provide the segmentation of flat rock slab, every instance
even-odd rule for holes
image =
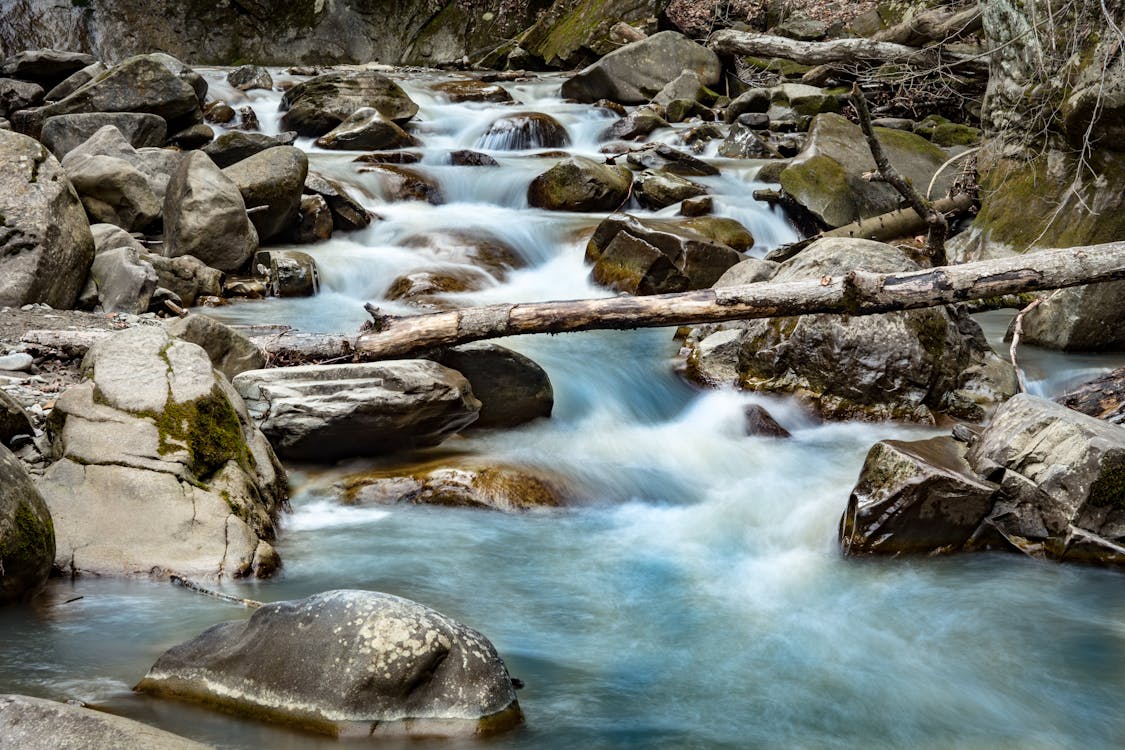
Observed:
[[[387,594],[355,590],[338,590],[318,594],[303,600],[276,602],[259,608],[250,619],[217,624],[192,640],[164,652],[135,689],[142,692],[207,703],[227,711],[288,723],[343,737],[401,734],[430,736],[480,734],[516,726],[522,718],[510,676],[492,644],[483,635],[421,604]]]
[[[198,743],[133,720],[74,705],[20,695],[0,695],[0,747],[33,750],[140,748],[148,750],[212,750],[212,746]]]
[[[250,413],[280,455],[293,460],[332,461],[347,457],[378,454],[435,445],[476,420],[482,405],[473,394],[468,380],[458,372],[427,360],[401,360],[350,365],[307,366],[243,372],[233,380],[234,387],[246,400]]]

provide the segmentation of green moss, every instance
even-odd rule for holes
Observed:
[[[799,78],[814,67],[779,58],[766,58],[751,56],[747,56],[742,59],[749,67],[764,71],[775,73],[785,78]]]
[[[229,461],[233,459],[246,469],[250,466],[238,416],[222,391],[216,386],[209,395],[193,401],[179,403],[170,398],[160,414],[146,414],[154,421],[160,436],[159,451],[163,455],[187,448],[191,458],[190,468],[198,479],[207,479]]]
[[[944,123],[933,128],[930,134],[930,140],[937,145],[946,147],[959,145],[964,146],[973,146],[981,141],[981,131],[977,128],[955,123]]]
[[[612,0],[580,0],[575,6],[561,13],[546,16],[528,30],[520,40],[520,44],[531,53],[551,65],[566,65],[576,60],[583,48],[588,48],[608,33],[609,26],[618,19]]]
[[[32,570],[38,567],[45,560],[53,560],[55,552],[55,539],[53,523],[49,513],[40,514],[26,501],[20,500],[12,519],[12,528],[7,537],[10,544],[0,547],[0,571],[6,570],[8,574]]]
[[[1105,458],[1098,479],[1091,485],[1088,502],[1095,507],[1106,507],[1118,510],[1125,510],[1125,454],[1119,452],[1111,454]]]

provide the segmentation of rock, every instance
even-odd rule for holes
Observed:
[[[531,206],[547,209],[584,212],[611,211],[621,206],[628,197],[633,178],[628,169],[621,166],[602,164],[582,156],[572,156],[560,162],[534,179],[528,187],[528,200]]]
[[[450,162],[453,166],[488,167],[500,166],[498,161],[489,155],[475,151],[467,150],[457,150],[449,153]]]
[[[275,137],[257,133],[246,133],[238,131],[224,133],[201,149],[221,168],[225,168],[265,150],[279,146],[291,145],[297,135],[291,131]]]
[[[218,124],[226,125],[234,121],[236,116],[236,111],[230,105],[223,101],[213,101],[206,104],[203,109],[204,118],[206,122]]]
[[[514,101],[510,93],[501,86],[494,83],[488,83],[475,79],[465,79],[444,82],[435,84],[429,88],[441,95],[450,102],[477,102],[510,103]]]
[[[400,241],[402,246],[422,250],[425,255],[443,266],[453,265],[467,265],[484,271],[499,282],[505,280],[510,270],[525,267],[527,262],[515,249],[488,233],[473,230],[429,231],[412,235]]]
[[[314,259],[306,253],[293,250],[272,250],[257,252],[254,266],[266,269],[271,296],[280,297],[305,297],[315,295],[319,289],[319,272]]]
[[[366,107],[357,110],[333,129],[316,140],[316,145],[323,148],[332,149],[362,150],[367,149],[393,149],[404,148],[418,145],[418,141],[393,122],[372,108]]]
[[[52,520],[46,504],[35,487],[21,462],[4,446],[0,444],[0,605],[29,600],[46,582],[55,554],[55,540]],[[5,397],[0,402],[0,418],[4,413]],[[0,739],[4,732],[0,728]]]
[[[548,375],[538,364],[522,354],[490,342],[478,342],[442,350],[435,358],[439,363],[461,373],[469,382],[476,397],[482,404],[478,418],[470,427],[475,428],[512,427],[535,419],[550,417],[553,407],[553,388]]]
[[[599,137],[600,140],[640,140],[646,137],[659,128],[668,127],[669,123],[653,109],[646,107],[640,107],[615,122],[603,131]]]
[[[350,72],[338,72],[321,75],[299,84],[285,92],[281,105],[285,111],[281,119],[282,127],[305,137],[318,137],[330,131],[362,107],[370,107],[398,125],[403,125],[417,113],[418,107],[395,82],[380,73],[366,70]]]
[[[267,242],[279,236],[297,224],[303,187],[308,173],[308,158],[302,150],[291,146],[279,146],[259,152],[224,169],[223,173],[237,186],[247,210],[263,206],[265,210],[254,211],[250,216],[260,242]]]
[[[306,179],[304,189],[306,194],[315,194],[324,198],[332,214],[335,229],[346,231],[366,228],[370,223],[373,215],[354,199],[342,185],[317,173],[310,171]]]
[[[54,102],[63,99],[108,70],[104,63],[97,61],[75,72],[60,82],[46,93],[44,98],[46,102]]]
[[[359,505],[380,504],[408,504],[474,508],[512,512],[564,506],[567,501],[556,483],[523,469],[490,465],[479,465],[475,462],[459,463],[453,466],[437,461],[410,469],[374,470],[346,477],[332,488],[340,493],[346,503]]]
[[[292,238],[294,242],[301,244],[309,244],[326,240],[332,236],[333,228],[333,221],[332,214],[325,199],[319,195],[302,195],[299,209],[300,221],[294,230]]]
[[[718,169],[688,154],[673,148],[665,144],[656,144],[647,148],[629,153],[627,157],[628,164],[637,169],[660,169],[669,173],[690,176],[708,176],[720,174]]]
[[[696,72],[689,70],[684,70],[680,75],[666,84],[651,100],[655,104],[665,107],[676,101],[702,102],[710,98],[704,85]]]
[[[707,288],[714,284],[726,270],[741,260],[741,256],[731,248],[683,226],[677,221],[639,220],[627,214],[613,214],[601,222],[588,242],[585,255],[587,262],[594,264],[592,277],[599,284],[634,294],[651,294]],[[610,253],[610,248],[620,237],[620,241]]]
[[[95,254],[118,248],[129,248],[141,253],[146,253],[145,246],[130,233],[118,226],[106,223],[90,225],[91,234],[94,240]]]
[[[164,653],[135,688],[141,692],[207,703],[229,712],[267,718],[338,736],[485,734],[518,724],[522,718],[510,676],[492,644],[482,635],[425,606],[387,594],[353,590],[323,592],[303,600],[262,605],[250,618],[213,626],[195,638]]]
[[[664,31],[611,52],[563,83],[561,92],[562,96],[584,102],[591,102],[604,98],[626,104],[640,104],[648,101],[666,85],[687,70],[696,73],[704,86],[713,86],[718,83],[722,69],[720,61],[713,51],[674,31]]]
[[[200,744],[127,718],[69,703],[63,703],[26,696],[8,694],[0,696],[0,745],[28,750],[58,750],[62,748],[145,748],[149,750],[214,750],[211,746]]]
[[[821,315],[765,319],[707,327],[687,359],[688,378],[709,385],[735,385],[748,390],[798,394],[826,419],[892,419],[932,423],[942,413],[979,422],[987,409],[1015,393],[1014,369],[989,348],[978,325],[959,307],[938,308],[860,317]],[[841,275],[855,269],[894,273],[918,268],[898,248],[865,240],[834,238],[818,240],[778,269],[771,279],[772,283]]]
[[[183,156],[177,151],[160,148],[134,148],[117,128],[110,124],[100,128],[84,142],[71,149],[63,159],[64,168],[69,168],[83,158],[93,156],[106,156],[125,161],[143,175],[153,195],[162,202],[165,195],[170,175],[178,166]]]
[[[78,196],[58,161],[39,143],[28,137],[0,129],[0,307],[19,307],[32,303],[44,303],[56,309],[71,309],[84,284],[94,253],[94,246],[85,212]]]
[[[998,481],[1001,489],[987,524],[1017,550],[1066,561],[1125,566],[1125,428],[1083,415],[1047,400],[1021,394],[1004,403],[967,453],[967,461],[978,475]]]
[[[374,173],[380,175],[385,198],[391,201],[425,201],[433,205],[442,205],[445,201],[444,193],[436,180],[413,169],[392,164],[381,164],[362,168],[361,172]]]
[[[57,401],[49,423],[56,460],[37,483],[54,517],[57,543],[56,564],[67,571],[111,575],[147,574],[154,567],[187,575],[220,576],[270,575],[280,562],[271,545],[275,519],[287,498],[285,474],[263,436],[250,423],[243,402],[214,370],[206,352],[196,345],[171,338],[161,327],[130,327],[96,343],[86,355],[87,380],[66,390]]]
[[[82,113],[49,117],[44,123],[40,140],[59,159],[86,141],[105,126],[113,126],[134,149],[146,147],[159,147],[165,142],[167,134],[166,120],[156,115],[143,113]]]
[[[743,117],[753,121],[754,114],[750,113],[741,116],[731,127],[724,141],[719,147],[718,152],[719,156],[726,158],[747,159],[763,159],[780,158],[781,154],[759,133],[757,128],[749,126],[743,123]]]
[[[162,208],[145,176],[129,162],[112,156],[81,154],[76,151],[63,159],[63,168],[80,197],[88,215],[95,222],[117,225],[128,231],[143,231],[161,216]]]
[[[158,287],[166,288],[181,298],[183,307],[192,307],[200,297],[211,296],[216,297],[223,296],[224,276],[223,272],[208,266],[194,256],[188,255],[171,258],[147,252],[142,258],[152,265],[158,276]]]
[[[21,112],[15,123],[19,131],[37,136],[47,118],[57,115],[91,112],[145,112],[158,115],[167,120],[169,132],[174,132],[201,115],[199,100],[194,89],[166,66],[157,54],[130,57],[58,102]]]
[[[744,114],[753,113],[767,113],[770,107],[772,98],[769,88],[751,88],[733,99],[725,109],[724,118],[728,123],[733,123]]]
[[[658,210],[686,199],[703,195],[709,192],[707,188],[677,175],[659,171],[646,170],[636,178],[634,194],[641,205],[652,210]]]
[[[751,404],[744,408],[744,427],[746,436],[755,436],[781,438],[791,438],[791,433],[779,424],[765,408],[757,404]]]
[[[240,373],[265,367],[265,357],[261,350],[244,335],[206,315],[195,313],[182,318],[174,318],[164,325],[168,334],[181,340],[198,345],[207,353],[213,367],[231,380]]]
[[[737,286],[760,282],[769,281],[777,271],[781,264],[756,258],[746,258],[728,269],[713,285],[714,288]]]
[[[871,447],[840,523],[839,537],[844,553],[851,556],[870,554],[930,554],[962,550],[991,511],[997,485],[977,476],[966,461],[964,444],[944,436],[915,442],[883,441]]]
[[[202,148],[211,142],[215,136],[214,129],[203,123],[196,123],[169,135],[168,144],[181,150],[186,151]]]
[[[571,143],[565,127],[557,120],[549,115],[537,112],[525,112],[501,117],[492,122],[488,129],[476,142],[476,148],[507,151],[540,148],[563,148]]]
[[[666,220],[669,225],[694,232],[740,252],[748,251],[754,246],[755,240],[751,233],[740,223],[736,220],[728,217],[710,216],[675,218]]]
[[[273,88],[273,80],[268,70],[264,67],[251,65],[243,65],[231,71],[227,76],[228,83],[242,91],[257,89],[269,90]]]
[[[1116,424],[1125,425],[1125,368],[1120,368],[1084,384],[1056,399],[1062,404],[1081,413]]]
[[[1125,350],[1125,305],[1121,304],[1125,296],[1125,281],[1113,281],[1070,288],[1048,294],[1042,303],[1023,316],[1021,342],[1047,348],[1074,351]]]
[[[194,151],[186,156],[170,182],[164,204],[165,245],[164,253],[168,258],[191,254],[210,266],[223,271],[234,271],[243,266],[257,248],[258,242],[257,233],[246,213],[246,205],[237,185],[202,152]]]
[[[423,307],[437,309],[452,309],[457,307],[448,300],[441,299],[444,295],[461,293],[485,289],[496,282],[493,278],[476,269],[454,269],[450,270],[422,270],[401,275],[395,278],[385,293],[386,298],[390,300],[399,300]]]
[[[172,55],[161,52],[153,52],[146,56],[164,65],[171,72],[192,88],[195,93],[200,106],[207,99],[208,85],[205,79],[191,67]]]
[[[840,108],[839,101],[835,95],[829,94],[820,88],[798,83],[784,83],[768,89],[771,107],[778,107],[789,108],[801,117],[812,117],[822,113],[833,113],[838,112]]]
[[[307,366],[245,372],[233,379],[236,390],[247,399],[252,414],[279,454],[295,461],[332,461],[351,456],[370,455],[434,445],[476,420],[481,404],[473,395],[468,381],[457,372],[425,360],[402,360],[351,365]]]
[[[839,227],[857,220],[883,214],[898,207],[902,197],[888,183],[863,180],[862,175],[876,168],[859,126],[836,114],[821,114],[814,118],[805,150],[781,173],[781,184],[786,193],[828,227]],[[876,128],[876,133],[890,161],[910,183],[922,187],[927,186],[937,169],[947,159],[940,149],[919,136],[901,131]],[[933,194],[942,195],[947,191],[953,175],[947,170],[936,182]]]
[[[689,217],[699,217],[711,214],[714,209],[714,203],[712,197],[708,195],[702,195],[700,196],[684,199],[681,204],[678,214]]]
[[[6,59],[0,67],[0,76],[11,77],[38,83],[46,88],[50,88],[74,73],[96,62],[95,58],[88,54],[51,49],[39,49],[20,52]]]
[[[0,117],[11,117],[15,112],[33,107],[41,103],[44,97],[44,90],[39,86],[33,83],[6,78],[0,78]]]
[[[0,356],[0,370],[12,372],[31,371],[34,360],[33,356],[25,352],[15,351]]]
[[[30,418],[19,402],[2,390],[0,390],[0,445],[11,446],[14,438],[21,435],[34,435],[35,431]],[[16,363],[6,362],[0,366],[0,370],[13,371],[20,371],[28,369],[27,367],[14,367],[8,366]],[[13,355],[7,355],[1,359],[6,359]]]
[[[91,267],[90,275],[97,287],[98,299],[102,311],[108,313],[125,313],[138,315],[147,311],[158,280],[157,274],[152,265],[142,258],[143,253],[132,247],[119,247],[106,250],[97,254]]]

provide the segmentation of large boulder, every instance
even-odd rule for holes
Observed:
[[[165,327],[169,334],[181,340],[196,344],[204,349],[208,355],[214,368],[230,379],[245,371],[264,368],[266,363],[264,353],[245,336],[211,317],[200,314],[192,314],[182,318],[176,318],[166,323]]]
[[[322,148],[333,149],[360,150],[398,149],[418,145],[418,141],[394,122],[373,108],[363,107],[354,112],[333,129],[316,140],[316,145]]]
[[[721,62],[713,51],[674,31],[664,31],[617,49],[564,82],[561,91],[562,96],[584,102],[593,102],[604,98],[624,104],[639,104],[647,102],[686,70],[696,73],[703,85],[713,86],[718,83],[722,70]]]
[[[388,119],[400,125],[405,124],[418,112],[418,106],[392,79],[374,71],[364,70],[348,72],[334,72],[315,77],[290,88],[283,96],[281,105],[284,112],[281,119],[282,127],[306,137],[317,137],[325,134],[343,122],[357,110],[364,107],[371,107]]]
[[[303,187],[308,173],[308,158],[302,150],[291,146],[278,146],[255,154],[224,169],[223,173],[237,186],[247,209],[265,208],[251,213],[250,218],[261,242],[266,242],[277,237],[297,224]]]
[[[257,133],[248,133],[240,131],[232,131],[220,135],[201,149],[205,153],[221,168],[225,168],[262,151],[279,146],[291,145],[297,135],[291,131],[274,136]]]
[[[539,418],[550,417],[553,407],[553,388],[547,372],[531,359],[517,352],[490,342],[477,342],[443,350],[436,358],[439,363],[461,373],[469,382],[476,397],[482,404],[477,421],[472,424],[472,428],[511,427]]]
[[[5,78],[0,78],[0,117],[9,118],[16,112],[38,105],[42,102],[44,95],[44,90],[39,86],[33,83]]]
[[[274,523],[286,500],[286,477],[264,436],[251,423],[243,401],[213,368],[206,352],[199,346],[172,338],[160,326],[130,328],[95,343],[83,363],[89,379],[68,389],[57,401],[49,423],[56,460],[37,483],[56,521],[57,565],[68,571],[112,575],[144,574],[155,568],[193,576],[270,576],[280,561],[270,542],[274,536]]]
[[[246,205],[238,186],[202,152],[193,151],[184,158],[169,184],[164,203],[165,255],[169,257],[192,255],[210,266],[223,271],[234,271],[243,266],[259,245],[257,233],[246,212]]]
[[[97,130],[85,141],[69,150],[62,160],[64,168],[68,169],[86,157],[99,156],[111,157],[126,162],[143,175],[148,187],[159,202],[163,202],[171,176],[177,169],[183,157],[182,153],[176,150],[153,147],[135,148],[120,130],[110,122]]]
[[[572,70],[590,63],[620,47],[623,41],[632,41],[645,34],[640,27],[652,28],[667,0],[617,0],[611,3],[600,0],[577,0],[570,2],[547,3],[532,25],[518,37],[519,49],[524,51],[533,65],[541,62],[550,68]],[[621,35],[620,31],[627,31],[628,36]]]
[[[21,112],[14,121],[18,130],[31,135],[38,136],[46,119],[52,116],[85,112],[138,112],[159,115],[168,123],[168,132],[175,132],[201,118],[200,101],[195,89],[179,75],[172,71],[158,54],[135,56],[127,59],[58,102]]]
[[[942,414],[980,421],[988,409],[1011,395],[1016,389],[1014,369],[989,348],[978,325],[959,307],[939,307],[869,316],[819,315],[763,319],[701,328],[690,348],[686,371],[693,381],[713,385],[734,385],[745,389],[798,394],[824,417],[840,419],[896,419],[929,423]],[[819,240],[779,268],[770,281],[782,282],[842,275],[856,269],[883,272],[917,271],[917,265],[896,247],[866,240],[834,238]]]
[[[107,125],[112,125],[134,149],[162,146],[167,136],[167,122],[162,118],[153,114],[124,112],[120,113],[103,113],[99,112],[51,116],[44,123],[40,139],[60,160],[72,150],[82,144]]]
[[[566,128],[558,120],[547,114],[536,112],[525,112],[503,116],[494,120],[475,144],[477,148],[493,150],[522,150],[538,148],[548,148],[553,149],[565,147],[571,143]]]
[[[1022,341],[1028,344],[1067,351],[1125,350],[1125,281],[1113,281],[1070,288],[1050,293],[1042,303],[1024,315],[1022,323]]]
[[[227,82],[239,90],[246,91],[256,89],[269,90],[273,88],[273,80],[268,70],[262,66],[250,65],[244,65],[230,71],[227,76]]]
[[[50,88],[76,72],[94,63],[96,58],[88,54],[54,49],[24,50],[4,60],[0,67],[0,76],[17,78],[37,83],[46,88]]]
[[[744,258],[734,249],[686,226],[680,221],[656,220],[641,220],[628,214],[613,214],[599,224],[587,244],[585,258],[593,264],[592,279],[600,285],[637,295],[665,293],[710,287],[730,268]]]
[[[200,296],[221,297],[225,275],[217,269],[212,268],[193,256],[187,255],[171,258],[153,253],[146,253],[141,257],[153,266],[157,274],[159,288],[170,290],[178,296],[185,307],[192,307]]]
[[[522,720],[511,679],[494,646],[483,635],[423,605],[391,595],[357,590],[339,590],[321,593],[302,600],[264,604],[250,618],[213,626],[195,638],[164,652],[136,687],[138,691],[206,703],[230,712],[266,718],[340,736],[484,734],[514,726]]]
[[[145,253],[133,247],[122,246],[106,250],[97,254],[91,267],[90,278],[95,282],[101,311],[108,313],[118,313],[140,314],[147,311],[158,281],[157,273],[151,263],[144,259]]]
[[[0,746],[33,750],[54,750],[69,749],[98,750],[114,748],[145,748],[149,750],[213,750],[212,746],[201,744],[133,720],[82,706],[19,695],[0,695]]]
[[[438,444],[476,419],[482,404],[473,396],[468,380],[455,371],[428,360],[403,360],[350,365],[306,366],[244,372],[234,379],[234,386],[247,401],[251,413],[280,455],[295,460],[330,461],[346,457],[378,454]]]
[[[839,227],[857,220],[882,214],[897,209],[902,197],[886,182],[865,180],[863,175],[875,170],[875,164],[860,127],[838,114],[827,113],[816,116],[813,120],[805,148],[781,173],[781,184],[786,194],[828,227]],[[924,192],[937,170],[948,158],[939,148],[917,134],[876,127],[875,132],[889,160],[905,179]],[[947,192],[956,171],[946,170],[937,180],[931,195],[939,197]]]
[[[146,230],[161,214],[162,207],[144,174],[126,160],[107,155],[79,153],[77,149],[63,159],[62,165],[80,197],[89,217],[95,222],[113,224],[131,232]]]
[[[324,199],[331,213],[334,228],[340,230],[355,230],[367,227],[372,222],[372,214],[339,183],[314,172],[310,172],[306,179],[304,189],[305,194],[318,195]]]
[[[18,307],[29,303],[42,302],[59,309],[71,309],[84,283],[94,254],[94,245],[85,211],[79,198],[58,161],[40,144],[29,137],[0,129],[0,307]]]
[[[572,156],[560,162],[535,178],[528,187],[528,199],[531,206],[553,210],[587,212],[616,210],[628,198],[633,176],[625,167],[601,163],[582,156]]]
[[[4,446],[0,444],[0,605],[27,599],[39,590],[46,581],[55,557],[55,540],[53,522],[47,506],[21,462]]]
[[[871,451],[841,522],[841,541],[847,554],[937,553],[986,549],[1005,549],[1057,560],[1125,567],[1125,428],[1079,413],[1044,399],[1020,394],[1003,404],[980,435],[969,434],[970,447],[947,437],[912,443],[885,442],[876,445]]]

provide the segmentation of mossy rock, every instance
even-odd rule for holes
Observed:
[[[28,599],[45,583],[55,557],[55,540],[53,523],[46,504],[21,463],[10,451],[0,444],[0,605]]]
[[[564,160],[534,179],[528,187],[528,199],[531,206],[553,210],[586,212],[599,211],[611,211],[620,206],[628,196],[632,181],[632,174],[626,167],[601,163],[585,157],[575,156]]]
[[[945,147],[960,146],[972,146],[977,144],[981,141],[982,133],[980,129],[958,123],[945,123],[935,127],[930,134],[930,140],[937,145]]]

